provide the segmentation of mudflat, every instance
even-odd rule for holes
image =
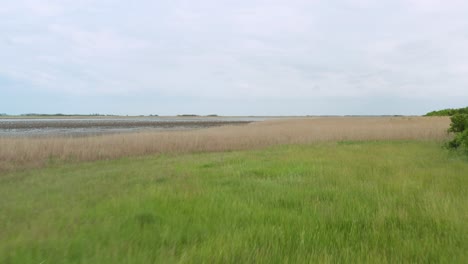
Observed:
[[[250,123],[256,121],[263,120],[262,118],[212,117],[131,117],[129,118],[32,118],[28,119],[22,118],[16,118],[0,119],[0,136],[33,136],[56,135],[80,135],[99,134],[129,132],[135,132],[143,130],[183,130],[212,127],[226,125],[237,125]]]

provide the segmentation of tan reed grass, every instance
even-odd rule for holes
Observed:
[[[323,141],[360,140],[443,140],[448,138],[447,131],[450,121],[447,117],[312,117],[314,118],[273,120],[238,126],[228,126],[188,131],[154,132],[146,132],[127,134],[119,134],[83,137],[46,137],[42,138],[6,137],[0,137],[0,171],[8,171],[23,168],[31,168],[44,166],[52,160],[69,161],[89,161],[150,154],[165,153],[178,153],[237,150],[257,148],[279,144],[288,144],[309,143]]]

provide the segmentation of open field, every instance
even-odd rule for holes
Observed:
[[[46,168],[3,173],[0,178],[0,263],[288,263],[467,263],[468,259],[468,193],[468,163],[466,159],[444,150],[439,142],[421,141],[392,141],[370,142],[342,141],[280,146],[257,150],[214,153],[170,154],[83,163],[50,165]],[[388,123],[369,128],[369,122],[382,122],[378,120],[367,120],[367,129],[351,126],[350,133],[334,132],[331,136],[332,128],[321,127],[320,139],[377,137],[376,131],[386,131],[380,138],[413,137],[424,132],[410,129],[407,125],[391,131],[379,127],[389,127]],[[273,138],[267,138],[259,144],[247,141],[242,145],[208,145],[214,149],[271,145]],[[254,128],[266,135],[287,133],[271,123],[271,128],[264,124]],[[295,125],[292,133],[279,138],[285,143],[304,123]],[[309,141],[304,129],[296,141]],[[442,137],[437,130],[425,138]],[[219,134],[224,129],[197,133]],[[189,145],[192,150],[206,150],[198,145]],[[92,138],[87,144],[96,143],[103,139]],[[116,143],[118,138],[105,138]],[[148,134],[143,140],[157,136]]]
[[[239,126],[229,126],[189,131],[140,133],[79,137],[0,138],[0,263],[300,263],[374,263],[417,262],[466,263],[468,248],[467,208],[468,164],[466,158],[451,153],[441,147],[442,142],[449,137],[446,132],[449,122],[447,117],[334,117],[267,121]]]
[[[39,167],[58,161],[88,161],[162,153],[180,153],[252,149],[281,144],[294,144],[327,141],[352,140],[443,140],[448,138],[446,131],[450,122],[449,117],[330,117],[320,118],[273,120],[238,126],[228,126],[204,129],[194,131],[158,132],[78,137],[15,138],[7,137],[0,137],[0,171],[9,171],[21,168],[28,168]]]

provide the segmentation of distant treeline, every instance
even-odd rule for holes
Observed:
[[[425,115],[426,116],[452,116],[456,114],[468,114],[468,107],[463,107],[465,108],[451,109],[446,109],[435,111],[430,112]]]
[[[27,113],[23,114],[20,114],[19,116],[31,116],[60,117],[66,117],[85,116],[83,117],[90,116],[121,116],[123,115],[103,114],[96,113],[90,114],[64,114],[60,113],[52,114],[32,113]],[[190,114],[182,114],[177,116],[181,117],[199,117],[202,115]],[[210,115],[206,115],[206,117],[218,117],[218,115],[216,114],[208,114]],[[0,113],[0,116],[17,116],[17,115],[9,115],[5,113]],[[160,115],[156,114],[150,114],[146,116],[153,117],[157,117]],[[138,115],[142,117],[146,115]]]
[[[94,113],[95,114],[61,114],[63,113],[50,114],[32,113],[25,113],[27,114],[22,114],[19,116],[117,116],[115,115],[110,115]]]
[[[194,114],[181,114],[177,116],[181,117],[200,117],[200,115]],[[219,116],[215,114],[212,114],[208,115],[205,116],[209,117],[217,117]]]

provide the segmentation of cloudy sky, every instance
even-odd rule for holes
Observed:
[[[183,114],[258,115],[372,114],[422,114],[433,109],[468,106],[468,1],[462,0],[195,0],[0,0],[0,113],[16,114],[33,112],[54,113],[156,114],[165,115]]]

